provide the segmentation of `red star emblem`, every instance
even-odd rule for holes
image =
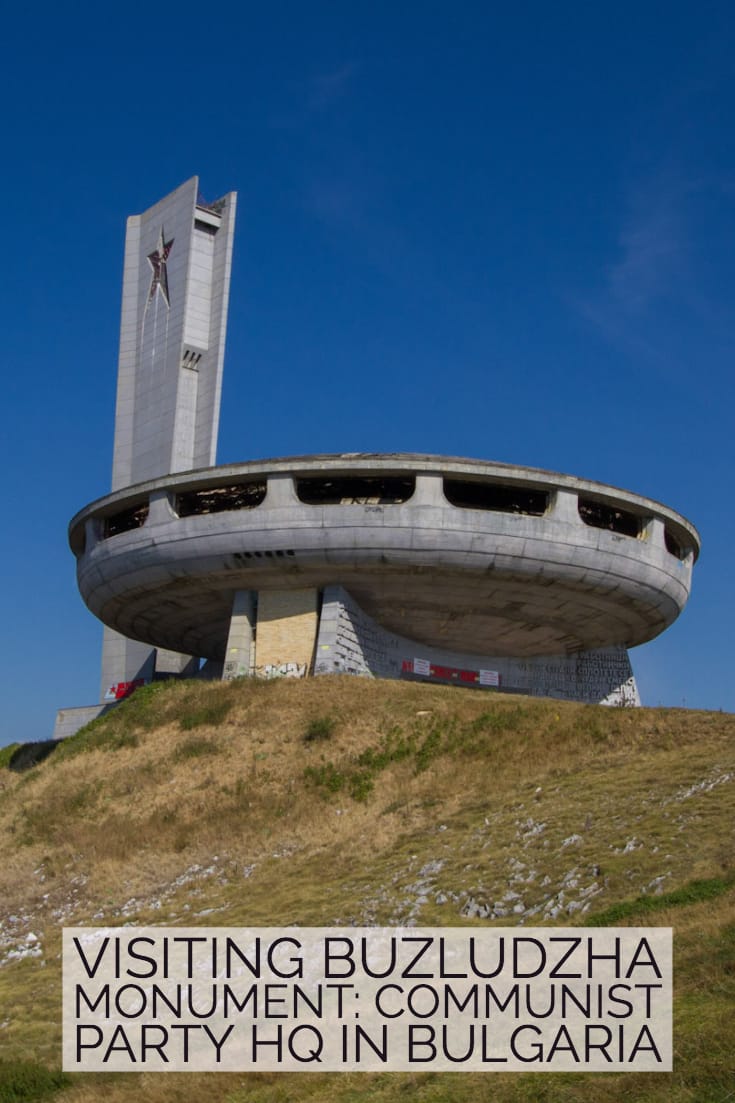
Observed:
[[[148,299],[149,304],[153,299],[158,288],[167,306],[170,306],[168,286],[167,267],[167,261],[175,240],[164,241],[164,229],[162,225],[160,231],[156,250],[147,257],[153,273]]]

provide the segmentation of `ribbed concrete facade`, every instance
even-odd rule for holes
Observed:
[[[172,472],[214,464],[218,430],[236,200],[234,192],[209,205],[199,198],[199,180],[195,176],[144,213],[127,219],[112,479],[113,490]],[[171,652],[164,655],[107,627],[103,637],[101,699],[115,699],[119,687],[150,680],[156,673],[192,674],[192,657]]]
[[[112,484],[113,490],[168,473],[208,466],[215,463],[236,202],[234,192],[208,206],[199,199],[199,180],[195,176],[143,214],[128,218],[125,251]]]

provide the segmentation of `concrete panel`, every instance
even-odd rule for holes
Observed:
[[[222,680],[231,680],[238,677],[247,676],[253,673],[255,656],[254,641],[255,615],[255,595],[249,591],[237,591],[233,598],[232,612],[222,673]]]
[[[88,723],[109,711],[112,706],[111,704],[96,704],[94,705],[59,709],[56,716],[52,738],[56,740],[65,738],[73,735]]]

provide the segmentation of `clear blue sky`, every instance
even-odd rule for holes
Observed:
[[[2,742],[48,737],[56,708],[96,701],[101,629],[78,596],[65,526],[77,509],[109,489],[125,217],[145,208],[196,172],[207,197],[240,192],[218,461],[330,451],[425,451],[521,463],[597,479],[659,499],[693,520],[704,543],[688,609],[662,638],[631,653],[644,703],[734,709],[733,659],[735,240],[735,17],[730,3],[617,3],[359,2],[47,4],[32,6],[13,5],[4,18],[2,56],[4,89],[3,472]]]

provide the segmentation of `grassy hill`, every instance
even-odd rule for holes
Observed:
[[[8,748],[0,753],[0,828],[4,842],[0,882],[0,1101],[51,1097],[66,1103],[181,1100],[271,1103],[302,1099],[335,1103],[399,1100],[575,1101],[593,1099],[717,1103],[735,1099],[735,717],[718,713],[612,709],[395,682],[324,678],[304,682],[166,683],[140,690],[120,707],[61,744]],[[526,925],[598,923],[675,927],[675,1069],[672,1074],[149,1074],[57,1076],[60,1054],[60,932],[63,925],[131,923],[185,925]]]

